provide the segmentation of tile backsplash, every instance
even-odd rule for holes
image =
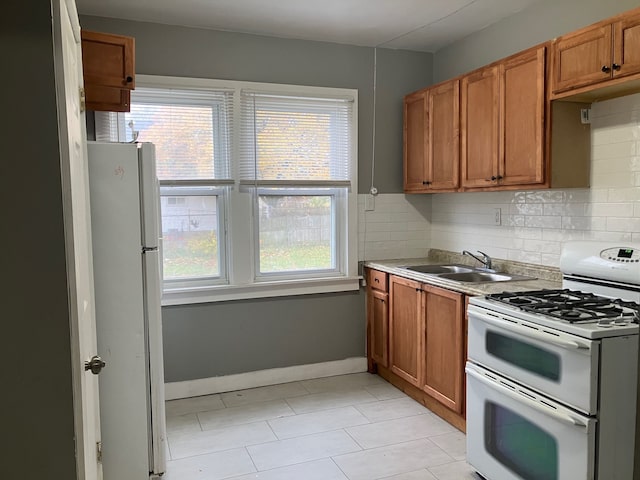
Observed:
[[[374,211],[365,211],[366,200],[369,195],[359,194],[358,199],[359,223],[359,260],[372,260],[426,257],[429,249],[430,235],[431,195],[380,194],[374,197]]]
[[[575,239],[591,239],[615,242],[640,242],[640,94],[592,104],[591,113],[592,130],[591,189],[583,189],[463,193],[434,195],[432,201],[430,247],[448,250],[481,250],[498,258],[552,266],[558,266],[562,242]],[[496,207],[502,211],[501,226],[494,225],[494,214]]]
[[[591,112],[592,131],[591,189],[541,190],[502,192],[479,192],[424,195],[382,194],[375,197],[375,210],[365,211],[366,195],[359,195],[359,260],[423,257],[430,248],[452,251],[481,250],[497,258],[558,267],[562,242],[575,239],[591,239],[615,242],[640,242],[640,94],[592,104]],[[495,225],[495,209],[500,209],[501,225]]]

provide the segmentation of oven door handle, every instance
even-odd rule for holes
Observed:
[[[588,425],[573,417],[566,414],[561,413],[543,405],[536,401],[526,397],[497,382],[487,378],[475,369],[468,365],[465,369],[466,373],[490,388],[498,391],[502,394],[511,398],[519,403],[527,405],[536,410],[546,415],[573,426],[579,427],[588,428]]]
[[[569,349],[582,349],[589,350],[591,346],[572,340],[566,340],[550,334],[543,334],[533,329],[520,326],[511,322],[507,321],[482,313],[475,309],[472,311],[470,307],[470,313],[478,317],[485,322],[506,330],[528,337]]]

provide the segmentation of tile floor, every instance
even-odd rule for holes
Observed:
[[[480,479],[465,461],[465,435],[379,377],[366,372],[311,380],[167,402],[168,464],[164,480],[215,480],[222,479],[245,480],[451,480]]]

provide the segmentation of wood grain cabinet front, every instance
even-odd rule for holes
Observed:
[[[387,286],[387,273],[373,269],[366,269],[367,287],[367,301],[366,305],[367,325],[367,349],[368,371],[372,373],[376,372],[379,365],[383,367],[388,367],[388,312],[389,296]]]
[[[459,185],[459,80],[452,80],[407,96],[404,101],[404,190],[409,193],[428,193],[450,191],[455,191]]]
[[[425,312],[423,317],[422,340],[422,367],[421,388],[429,395],[448,408],[459,414],[463,413],[464,397],[465,326],[464,298],[462,294],[439,288],[423,285]]]
[[[424,310],[423,305],[422,286],[420,282],[391,275],[389,281],[390,286],[389,293],[389,370],[413,386],[419,387],[421,379],[421,361],[420,344],[422,321]]]
[[[463,77],[461,84],[461,185],[464,189],[511,188],[545,183],[545,161],[544,137],[545,115],[545,83],[546,45],[510,57],[498,63]]]
[[[388,275],[388,291],[377,290],[370,283],[367,289],[367,354],[370,373],[377,373],[394,385],[461,430],[465,431],[465,402],[464,365],[466,354],[466,295],[400,276]],[[386,273],[367,268],[367,279]]]
[[[83,30],[81,34],[84,84],[87,109],[97,111],[130,111],[130,93],[135,87],[135,47],[133,38],[124,36]]]
[[[560,37],[553,42],[553,76],[552,93],[557,94],[578,89],[585,91],[590,89],[584,87],[601,88],[605,82],[632,75],[640,74],[640,12],[634,11]]]

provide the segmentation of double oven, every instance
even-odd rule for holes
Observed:
[[[594,242],[571,242],[564,246],[561,265],[564,276],[563,289],[504,293],[471,298],[468,310],[469,319],[467,377],[467,461],[487,480],[580,480],[584,479],[627,480],[633,479],[638,367],[638,325],[640,290],[640,247],[613,247]],[[628,278],[636,279],[636,283],[627,283]]]

